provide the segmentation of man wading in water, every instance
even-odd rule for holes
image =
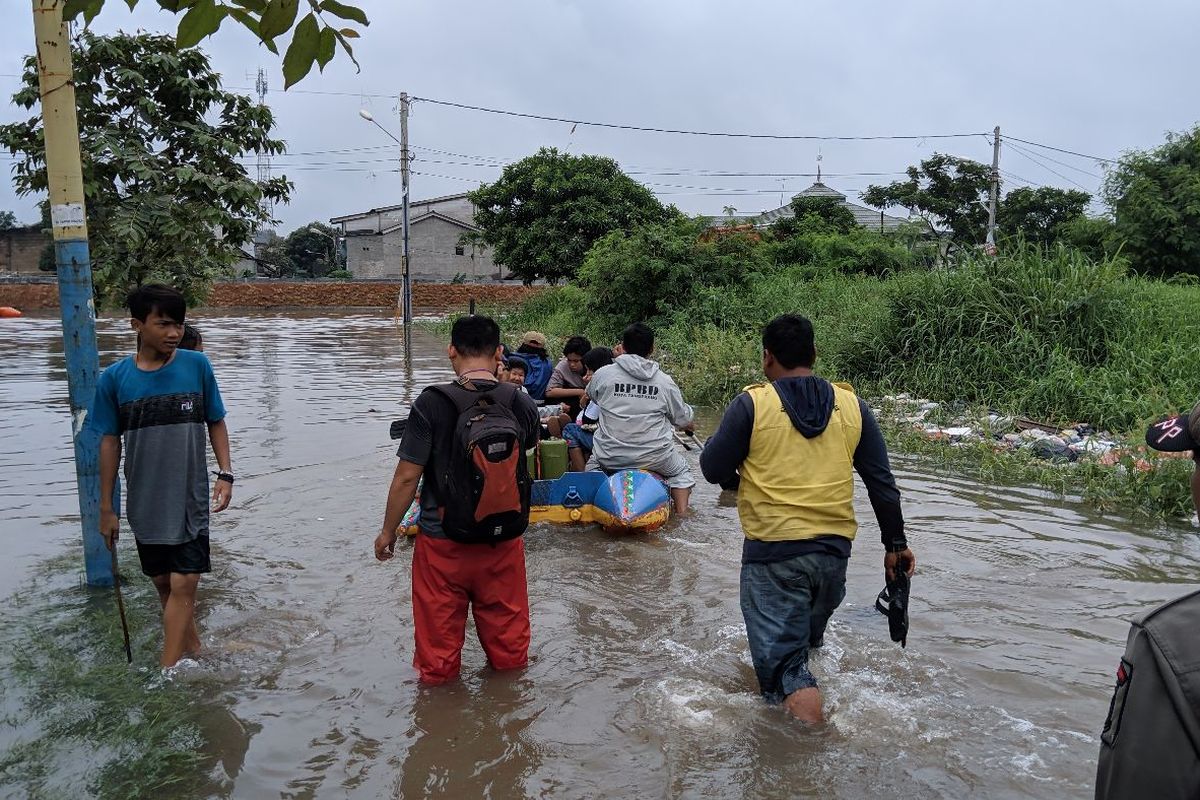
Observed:
[[[423,682],[439,685],[459,675],[468,609],[472,606],[478,635],[491,667],[502,670],[525,667],[530,639],[529,609],[522,535],[528,524],[531,481],[523,451],[537,445],[540,431],[537,405],[515,385],[497,382],[496,373],[501,357],[499,327],[490,317],[467,316],[453,323],[448,355],[458,379],[453,383],[428,387],[413,404],[398,452],[399,459],[388,495],[383,526],[374,543],[375,557],[383,562],[393,557],[399,523],[414,498],[419,478],[425,478],[412,563],[412,598],[415,646],[414,664]]]
[[[728,408],[719,427],[700,454],[704,478],[727,489],[737,487],[739,515],[745,535],[742,558],[741,601],[753,663],[762,694],[769,703],[780,703],[799,720],[813,724],[824,720],[820,691],[808,667],[809,650],[821,646],[828,619],[844,598],[846,568],[857,526],[853,508],[853,468],[862,477],[881,529],[886,577],[893,579],[897,567],[912,575],[916,559],[906,543],[898,489],[890,470],[885,443],[869,408],[852,392],[813,374],[815,351],[812,322],[798,315],[781,315],[766,326],[763,333],[763,371],[770,382],[748,387]]]
[[[1116,668],[1115,685],[1102,731],[1095,795],[1097,799],[1148,798],[1171,800],[1197,797],[1200,787],[1200,592],[1192,592],[1145,613],[1132,622],[1125,651]],[[1150,426],[1145,437],[1148,445],[1157,450],[1171,452],[1190,451],[1196,463],[1191,482],[1194,505],[1200,514],[1200,402],[1187,414],[1177,415]]]
[[[233,482],[225,411],[210,363],[202,353],[180,349],[186,310],[184,295],[165,285],[144,285],[128,295],[133,328],[138,334],[138,352],[113,364],[102,373],[88,421],[102,436],[100,448],[100,531],[111,550],[118,536],[119,520],[111,502],[124,439],[127,498],[126,517],[135,538],[143,572],[153,580],[163,609],[164,642],[160,662],[163,667],[174,666],[184,654],[194,654],[201,646],[193,616],[200,574],[210,572],[208,476],[204,450],[206,429],[218,467],[212,494],[213,511],[223,511],[230,502]]]

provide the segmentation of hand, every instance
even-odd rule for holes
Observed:
[[[119,530],[119,517],[113,510],[101,510],[100,517],[99,531],[103,538],[108,549],[112,550],[118,538]]]
[[[394,548],[398,537],[396,531],[382,531],[376,538],[374,543],[375,557],[382,562],[390,559],[394,557]]]
[[[220,512],[226,509],[230,504],[232,493],[232,484],[224,480],[218,478],[214,484],[212,495],[213,511]]]
[[[915,554],[910,549],[906,548],[899,552],[887,552],[884,559],[885,575],[888,582],[895,580],[896,570],[898,562],[902,567],[906,575],[910,577],[914,574],[916,562]]]
[[[688,433],[694,433],[695,429],[695,424],[694,420],[681,427],[680,429]]]

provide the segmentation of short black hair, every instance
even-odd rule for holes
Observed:
[[[653,352],[655,340],[653,330],[644,323],[638,322],[626,327],[622,334],[622,342],[625,352],[647,358]]]
[[[492,356],[500,346],[500,329],[496,322],[489,317],[478,315],[462,316],[454,322],[451,332],[451,344],[462,355],[469,357]]]
[[[528,362],[524,359],[517,356],[510,356],[505,363],[508,370],[518,369],[527,375],[529,374],[529,369]]]
[[[157,310],[159,314],[181,324],[185,323],[186,311],[186,301],[182,293],[171,287],[161,284],[146,284],[137,287],[127,295],[126,302],[132,317],[145,322],[150,314]]]
[[[811,368],[815,361],[815,338],[813,326],[810,320],[798,314],[784,314],[772,320],[763,330],[762,339],[763,349],[768,352],[786,369],[800,367]]]
[[[594,372],[605,366],[612,364],[614,360],[613,354],[611,348],[600,346],[589,349],[583,357],[583,362],[587,369]]]
[[[563,355],[567,356],[572,354],[576,354],[582,357],[588,353],[592,348],[590,341],[586,337],[576,335],[567,339],[563,349]]]
[[[203,339],[199,329],[185,322],[183,334],[180,339],[178,346],[180,349],[195,350],[202,346]]]

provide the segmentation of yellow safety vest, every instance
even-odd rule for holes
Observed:
[[[858,528],[853,507],[852,457],[861,437],[862,421],[858,398],[848,384],[834,384],[834,408],[826,429],[814,438],[807,438],[794,427],[778,393],[771,383],[746,387],[754,405],[754,421],[748,456],[741,465],[738,509],[745,535],[752,539],[766,541],[788,541],[832,534],[853,540]]]

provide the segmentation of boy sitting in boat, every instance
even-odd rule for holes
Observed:
[[[612,351],[605,347],[598,347],[590,349],[583,357],[585,393],[581,397],[584,407],[572,422],[563,427],[562,438],[567,440],[570,471],[579,472],[585,471],[587,461],[593,449],[593,437],[599,421],[599,407],[587,396],[586,387],[591,381],[596,371],[615,362]]]
[[[659,474],[670,490],[676,513],[685,515],[695,481],[686,462],[674,446],[674,428],[693,430],[693,408],[684,402],[679,387],[650,357],[654,349],[654,333],[645,323],[634,323],[626,328],[622,337],[623,354],[617,357],[613,364],[596,371],[588,388],[589,397],[600,410],[598,426],[593,439],[594,448],[586,469],[610,472],[627,469],[642,469]]]

